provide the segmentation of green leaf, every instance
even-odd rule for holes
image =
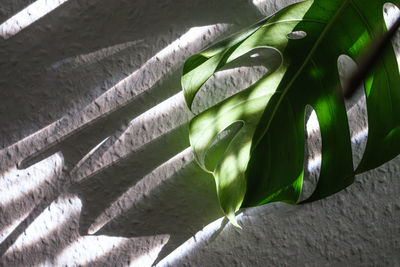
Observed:
[[[228,63],[255,49],[263,48],[276,50],[281,56],[281,65],[274,73],[264,76],[250,87],[197,115],[191,120],[189,138],[197,161],[202,168],[214,175],[220,204],[227,217],[236,225],[235,212],[241,207],[253,206],[278,201],[295,204],[300,196],[303,179],[304,151],[304,119],[306,105],[312,106],[317,115],[321,130],[322,144],[322,159],[320,177],[315,191],[307,201],[314,201],[331,195],[350,185],[354,180],[350,135],[337,66],[338,56],[345,54],[357,61],[359,56],[375,36],[376,29],[386,31],[383,15],[383,5],[389,1],[373,0],[317,0],[303,2],[289,6],[271,17],[187,60],[183,68],[182,86],[187,104],[190,109],[197,93],[203,84],[216,72]],[[369,130],[366,150],[356,172],[362,172],[376,167],[396,156],[400,151],[400,109],[399,70],[393,50],[387,49],[365,84],[367,100]],[[241,128],[225,147],[223,152],[214,157],[214,164],[204,164],[207,154],[213,141],[224,129],[237,122],[241,122]],[[306,32],[305,38],[289,39],[288,34],[299,31]]]

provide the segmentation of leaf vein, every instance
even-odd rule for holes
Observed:
[[[317,49],[325,36],[343,9],[347,6],[348,2],[346,0],[334,15],[330,21],[329,21],[319,37],[318,38],[315,44],[310,51],[309,55],[306,58],[301,66],[289,83],[282,92],[282,94],[274,108],[274,109],[270,118],[268,121],[267,125],[264,130],[260,137],[255,143],[255,147],[258,145],[262,138],[266,133],[268,131],[271,124],[272,120],[288,90],[293,84],[297,78],[311,59]]]

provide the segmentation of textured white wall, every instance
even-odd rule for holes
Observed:
[[[235,229],[223,218],[216,197],[212,178],[201,171],[193,161],[187,138],[187,122],[192,116],[184,104],[179,81],[182,64],[189,56],[295,1],[263,0],[166,0],[72,0],[64,1],[2,0],[0,4],[0,35],[9,39],[0,39],[0,252],[0,266],[90,266],[94,265],[169,266],[336,266],[340,265],[355,266],[400,266],[400,199],[400,157],[375,170],[359,176],[351,187],[325,200],[302,206],[274,204],[241,211],[238,220],[244,230]],[[195,99],[198,111],[249,85],[278,63],[272,54],[260,54],[259,58],[248,58],[213,77],[205,86],[201,97]],[[366,126],[363,97],[359,94],[349,106],[356,162],[365,144],[365,136],[359,134]],[[308,124],[309,173],[304,194],[308,194],[318,171],[318,132],[312,114]],[[9,29],[6,21],[18,13],[23,18]],[[32,3],[44,3],[42,12],[26,7]],[[270,62],[267,67],[260,65],[266,58]],[[350,66],[344,63],[343,71]]]

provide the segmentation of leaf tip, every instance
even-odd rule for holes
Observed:
[[[230,213],[226,214],[226,216],[228,219],[232,224],[233,225],[238,228],[241,229],[243,228],[238,224],[235,213],[233,212]]]

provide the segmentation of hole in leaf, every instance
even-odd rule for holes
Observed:
[[[353,96],[349,99],[345,99],[345,104],[352,143],[353,165],[355,168],[359,163],[365,150],[366,143],[367,139],[368,119],[366,103],[366,97],[365,90],[369,91],[369,88],[365,89],[364,82],[355,92]],[[342,88],[347,81],[358,67],[353,59],[346,55],[339,55],[337,63],[338,71]],[[367,87],[371,86],[367,79]]]
[[[391,3],[385,3],[383,7],[383,13],[385,22],[388,29],[394,24],[398,17],[400,17],[400,9],[395,5]],[[396,34],[392,40],[392,45],[396,55],[397,61],[399,67],[400,69],[400,30],[398,30]]]
[[[288,39],[297,40],[305,38],[307,35],[307,33],[303,31],[294,31],[292,32],[288,34],[287,33],[287,37]]]
[[[196,95],[192,105],[192,110],[196,114],[210,107],[235,94],[247,88],[268,73],[270,73],[277,69],[281,63],[281,57],[279,53],[273,49],[259,48],[251,51],[226,65],[213,75],[201,88]]]
[[[304,162],[304,174],[303,185],[301,195],[299,201],[304,200],[311,196],[315,189],[317,185],[320,173],[321,163],[321,152],[322,146],[320,129],[319,124],[316,113],[313,108],[307,104],[305,112],[305,125]]]
[[[337,64],[338,72],[340,80],[341,88],[345,88],[348,81],[356,71],[358,67],[354,60],[350,57],[347,55],[341,55],[338,57]],[[348,109],[357,102],[361,95],[361,92],[363,87],[360,86],[355,92],[352,97],[352,98],[345,102],[348,106],[345,107]]]
[[[205,156],[205,165],[208,170],[214,170],[229,145],[229,144],[236,134],[243,126],[243,121],[237,121],[232,124],[226,128],[220,133],[217,136],[213,141],[207,152]]]

